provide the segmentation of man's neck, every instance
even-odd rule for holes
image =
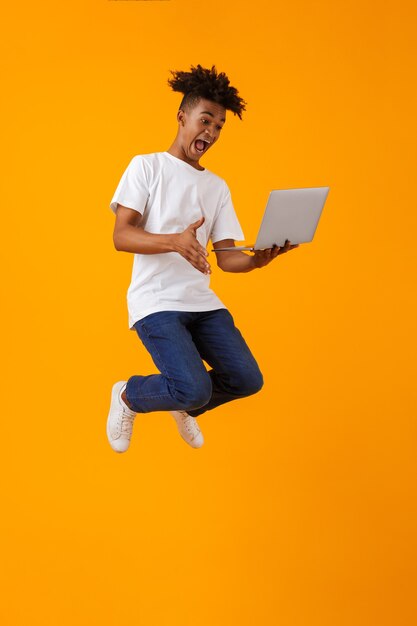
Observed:
[[[201,166],[198,162],[187,159],[180,148],[175,144],[175,141],[167,151],[168,153],[177,158],[184,161],[185,162],[199,171],[204,171],[205,168]]]

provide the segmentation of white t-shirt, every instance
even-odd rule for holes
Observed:
[[[211,238],[212,243],[225,239],[244,240],[244,235],[234,209],[229,188],[224,180],[207,169],[199,170],[166,151],[134,156],[123,174],[109,206],[115,213],[118,203],[139,212],[143,217],[140,225],[148,232],[161,234],[180,233],[204,214],[205,220],[196,233],[197,239],[204,248]],[[154,254],[134,254],[131,282],[127,292],[129,320],[129,329],[133,331],[135,322],[153,312],[172,310],[187,311],[206,311],[226,307],[209,286],[211,275],[205,275],[177,252]]]

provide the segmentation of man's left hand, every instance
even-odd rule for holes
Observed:
[[[255,267],[260,268],[268,264],[279,255],[283,254],[300,246],[297,244],[291,245],[290,241],[286,239],[285,245],[281,247],[275,245],[271,248],[266,249],[262,250],[255,250],[253,257]]]

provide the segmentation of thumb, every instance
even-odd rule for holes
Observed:
[[[204,222],[205,221],[205,217],[203,215],[200,219],[190,225],[190,228],[195,228],[195,229],[200,227]]]

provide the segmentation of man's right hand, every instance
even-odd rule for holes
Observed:
[[[206,258],[208,254],[206,250],[199,242],[196,236],[196,231],[204,222],[204,216],[190,225],[181,233],[172,233],[164,234],[147,232],[141,225],[142,216],[139,212],[140,219],[138,219],[138,212],[122,205],[118,204],[116,212],[116,222],[113,237],[116,250],[131,252],[137,254],[157,254],[169,252],[178,252],[197,269],[205,274],[210,274],[211,270]]]
[[[175,250],[194,266],[198,270],[205,274],[211,274],[211,269],[209,264],[207,261],[208,252],[199,242],[196,236],[197,229],[206,221],[203,215],[199,220],[189,225],[183,232],[172,235],[174,239]]]

